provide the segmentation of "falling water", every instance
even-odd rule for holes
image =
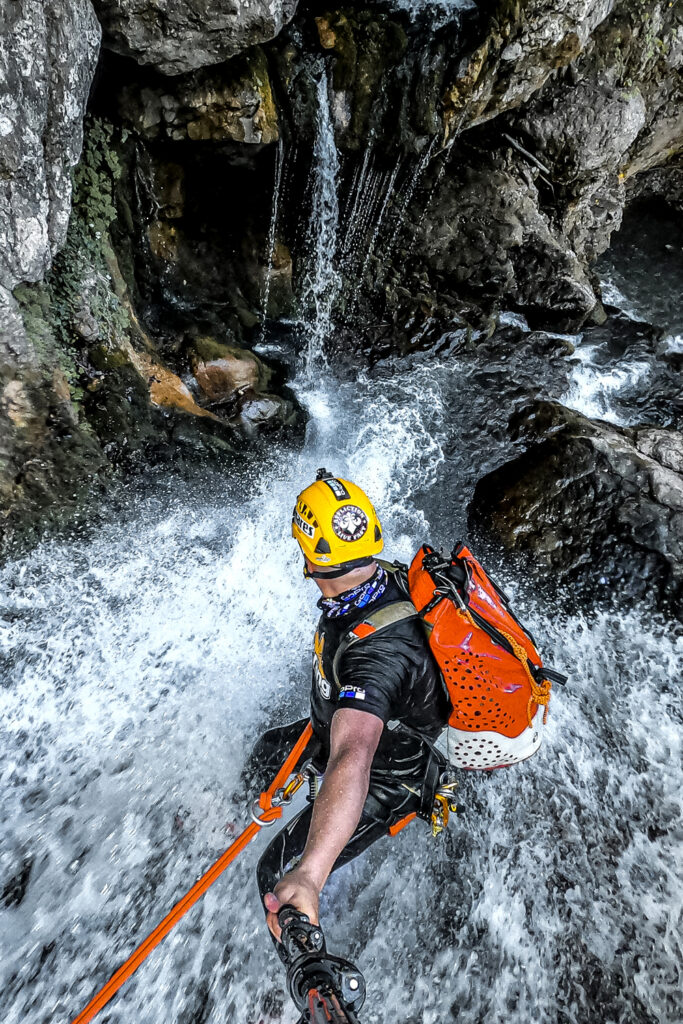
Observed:
[[[476,6],[474,0],[390,0],[391,5],[397,9],[407,12],[411,18],[415,18],[426,15],[436,27],[456,17],[460,11],[470,10]]]
[[[315,365],[325,360],[324,344],[332,328],[332,313],[341,282],[335,263],[339,214],[337,187],[339,164],[330,107],[328,76],[326,72],[317,79],[317,116],[312,168],[312,202],[309,232],[309,266],[303,284],[302,305],[306,319],[305,328],[307,339],[306,365],[310,373]]]
[[[340,229],[343,240],[340,246],[342,261],[341,268],[344,279],[351,285],[352,294],[356,296],[381,229],[401,163],[401,156],[393,168],[379,169],[370,151],[366,150],[361,164],[356,168]]]
[[[405,216],[420,179],[427,168],[437,142],[437,136],[432,136],[428,144],[424,147],[417,160],[413,171],[399,194],[395,207],[392,230],[384,254],[387,259],[392,251],[404,222]]]
[[[389,200],[393,193],[395,183],[401,164],[400,156],[393,169],[387,175],[385,186],[382,193],[383,197],[379,210],[376,216],[373,231],[365,255],[362,267],[359,276],[359,280],[362,286],[368,266],[374,252],[377,241],[385,216],[389,204]]]
[[[284,144],[281,136],[276,149],[274,183],[271,210],[271,217],[268,235],[267,250],[267,267],[265,277],[262,301],[262,320],[260,340],[262,344],[265,339],[266,321],[268,314],[268,309],[275,250],[277,225],[284,158]]]
[[[365,183],[371,156],[371,149],[368,145],[364,151],[362,160],[356,167],[344,209],[344,232],[341,247],[342,256],[346,256],[352,250],[358,224],[358,211],[365,188]]]

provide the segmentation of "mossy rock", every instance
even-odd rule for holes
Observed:
[[[212,337],[204,336],[193,340],[189,355],[189,361],[195,378],[204,398],[209,402],[225,402],[235,393],[246,389],[261,392],[269,385],[272,375],[270,369],[251,351],[219,342]]]

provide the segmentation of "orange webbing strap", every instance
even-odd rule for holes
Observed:
[[[548,707],[550,700],[552,684],[550,680],[544,679],[538,684],[529,667],[527,652],[521,644],[510,634],[501,629],[497,630],[509,643],[515,656],[521,664],[527,675],[531,689],[531,695],[528,702],[527,711],[528,724],[531,728],[533,723],[532,716],[532,703],[544,707],[543,724],[546,725],[548,714]],[[476,624],[467,609],[461,608],[460,613],[476,628]]]
[[[390,826],[389,833],[392,837],[396,835],[413,820],[417,817],[417,812],[411,812]]]
[[[108,1002],[182,917],[202,896],[226,868],[246,847],[261,829],[261,825],[254,820],[202,877],[196,883],[118,970],[87,1006],[74,1020],[71,1024],[87,1024]],[[264,825],[282,816],[282,806],[272,806],[272,800],[294,770],[312,735],[312,728],[309,722],[271,785],[259,798],[259,805],[264,812],[261,820]]]
[[[530,670],[526,650],[511,635],[501,630],[500,632],[510,644],[516,657],[520,662],[525,670],[531,686],[531,694],[527,707],[528,724],[532,727],[532,703],[544,707],[543,724],[546,725],[551,692],[551,682],[545,679],[539,684]]]

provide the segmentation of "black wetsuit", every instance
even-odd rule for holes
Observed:
[[[369,793],[357,828],[335,864],[335,869],[353,859],[408,813],[419,810],[422,785],[431,755],[430,746],[419,739],[421,735],[432,741],[445,726],[449,712],[448,698],[418,618],[404,619],[386,627],[342,652],[338,668],[339,686],[335,683],[332,668],[334,656],[344,635],[378,609],[407,598],[390,573],[385,588],[373,603],[332,618],[323,611],[316,634],[311,699],[311,720],[315,735],[301,761],[313,756],[315,765],[323,771],[329,756],[330,727],[334,713],[341,708],[353,708],[379,717],[385,724],[371,768]],[[264,853],[258,865],[258,882],[262,895],[271,890],[283,874],[302,853],[309,830],[312,808],[311,803],[277,834]],[[260,761],[276,771],[305,725],[306,719],[279,730],[273,730],[261,740]]]

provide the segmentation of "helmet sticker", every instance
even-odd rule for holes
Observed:
[[[341,481],[335,478],[331,478],[324,481],[331,490],[338,501],[350,500],[350,495]]]
[[[343,541],[352,542],[361,538],[368,528],[368,520],[366,514],[356,505],[345,505],[336,511],[332,519],[332,526],[335,534]]]
[[[313,538],[314,534],[314,528],[302,518],[296,510],[293,512],[293,520],[295,524],[304,534],[310,538]]]

